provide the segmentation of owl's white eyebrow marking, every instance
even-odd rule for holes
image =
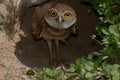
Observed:
[[[74,14],[71,12],[73,11],[64,11],[63,14],[68,13]]]
[[[57,9],[53,8],[51,8],[47,11],[55,10],[57,13]]]

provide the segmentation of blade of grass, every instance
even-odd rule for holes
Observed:
[[[11,65],[12,64],[10,64],[7,69],[7,71],[4,77],[4,80],[9,80],[9,73]]]

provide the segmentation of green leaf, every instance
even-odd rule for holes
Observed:
[[[88,55],[88,59],[90,60],[94,60],[94,57],[97,56],[97,57],[101,55],[99,52],[94,51],[93,53],[92,51],[92,53]]]
[[[82,75],[85,74],[86,70],[83,68],[81,68],[81,73]]]
[[[108,59],[110,57],[108,56],[104,56],[103,59],[104,60]]]
[[[76,70],[77,69],[75,64],[71,64],[70,67],[70,72],[75,72]]]
[[[107,28],[103,28],[102,31],[105,35],[110,35],[110,34]]]
[[[112,78],[112,80],[120,80],[120,75],[119,74],[115,74]]]
[[[86,72],[85,74],[85,78],[92,78],[93,76],[93,74],[89,72]]]
[[[47,73],[52,73],[52,70],[50,68],[46,68],[45,71]]]
[[[109,36],[107,37],[106,37],[102,40],[102,44],[106,44],[104,45],[110,44],[110,40],[109,42],[110,38]]]
[[[82,64],[82,60],[81,59],[77,59],[76,62],[77,65],[81,65]]]
[[[92,67],[94,67],[94,71],[96,71],[98,67],[99,62],[98,64],[98,62],[94,62],[94,66]]]
[[[119,33],[118,26],[116,25],[111,25],[109,28],[109,32],[114,35],[114,36],[119,37]]]
[[[29,75],[34,75],[35,74],[33,70],[31,69],[32,70],[28,70],[26,74]]]
[[[110,73],[111,69],[111,65],[104,63],[103,66],[103,68],[102,68],[105,75],[111,77]]]
[[[94,63],[91,61],[86,61],[85,64],[85,68],[89,71],[93,70]]]
[[[111,73],[112,77],[112,80],[120,80],[120,76],[118,75],[120,75],[119,68],[120,70],[120,65],[116,64],[115,63],[112,67]]]

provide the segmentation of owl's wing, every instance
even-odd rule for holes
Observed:
[[[42,22],[42,17],[43,17],[41,8],[37,7],[39,8],[36,8],[34,14],[33,12],[32,21],[32,28],[31,26],[32,33],[35,39],[40,39],[41,38],[40,33],[41,35],[42,29],[41,30],[42,26],[43,23]]]
[[[72,33],[75,34],[77,33],[78,28],[77,24],[74,24],[72,28]]]

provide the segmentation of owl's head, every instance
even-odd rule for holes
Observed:
[[[69,6],[68,5],[57,3],[59,4],[57,4],[53,7],[48,9],[44,15],[44,18],[47,24],[52,27],[54,28],[61,29],[67,29],[71,27],[72,25],[76,23],[76,19],[77,19],[75,11]]]

